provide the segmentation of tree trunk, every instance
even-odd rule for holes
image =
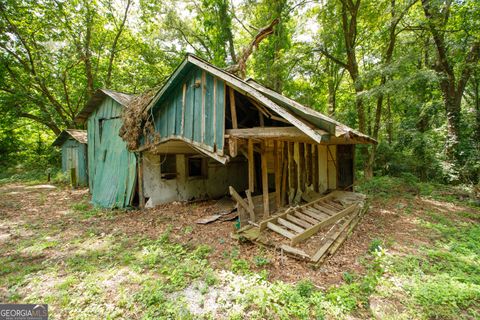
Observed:
[[[122,21],[115,36],[114,40],[111,47],[109,61],[107,70],[107,74],[105,84],[106,88],[110,88],[111,84],[111,78],[113,67],[118,42],[122,33],[128,16],[128,12],[131,4],[131,0],[129,0],[127,3]]]
[[[479,85],[477,81],[474,94],[476,114],[476,130],[475,134],[477,145],[480,146],[480,104],[479,89]]]

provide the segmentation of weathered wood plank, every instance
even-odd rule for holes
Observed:
[[[288,164],[286,159],[284,157],[283,162],[282,178],[281,201],[281,206],[284,206],[285,204],[286,195],[287,179],[287,166]]]
[[[305,221],[306,221],[312,225],[312,226],[315,225],[320,222],[320,221],[309,216],[298,211],[294,211],[296,212],[293,212],[293,215]]]
[[[288,239],[292,239],[296,236],[294,234],[279,226],[271,222],[268,222],[267,225],[268,228],[288,238]]]
[[[233,129],[237,129],[238,127],[237,117],[236,108],[235,97],[235,93],[233,88],[229,87],[229,91],[230,107],[231,114],[232,126]]]
[[[270,214],[269,209],[269,202],[268,181],[267,160],[267,155],[265,150],[265,146],[263,143],[262,147],[261,160],[262,185],[263,198],[264,208],[264,217],[269,217]]]
[[[288,214],[284,217],[288,220],[298,225],[307,229],[313,226],[314,225],[307,222],[307,221],[300,219],[292,215]]]
[[[274,155],[273,153],[274,159],[275,183],[276,204],[277,208],[281,207],[281,177],[280,156],[279,143],[276,139],[274,142]]]
[[[357,208],[358,204],[356,203],[350,206],[327,219],[308,229],[304,232],[298,235],[291,239],[291,244],[294,245],[300,242],[305,240],[310,237],[321,229],[321,228],[333,223],[354,211]]]
[[[299,149],[300,173],[300,183],[302,192],[306,191],[306,180],[307,182],[306,175],[307,174],[306,167],[306,154],[305,156],[306,150],[306,144],[304,143],[299,143]]]
[[[318,150],[317,146],[312,144],[312,181],[314,188],[314,192],[319,192],[319,171],[318,154]]]
[[[341,205],[337,203],[332,200],[328,200],[323,202],[329,205],[330,205],[336,209],[341,210],[345,208]]]
[[[253,210],[236,191],[231,185],[229,188],[229,191],[231,195],[235,200],[239,204],[250,214],[250,217],[251,221],[255,221],[255,214]]]
[[[335,212],[338,211],[338,208],[330,204],[325,201],[322,201],[322,202],[318,204],[325,208]],[[340,210],[343,209],[342,207]]]
[[[206,99],[207,84],[206,83],[206,72],[202,71],[201,85],[202,89],[201,94],[202,94],[201,99],[201,138],[200,142],[205,143],[205,129],[206,115],[207,117],[205,105]]]
[[[253,210],[254,210],[254,205],[250,190],[247,190],[245,191],[246,193],[249,207]]]
[[[306,181],[306,185],[308,186],[312,185],[312,157],[311,144],[306,143],[304,144],[305,154],[305,163]]]
[[[305,229],[289,221],[282,218],[278,218],[277,223],[278,223],[290,229],[299,233],[301,233],[305,231]]]
[[[316,203],[312,206],[314,206],[314,208],[327,214],[331,216],[335,214],[337,211],[338,210],[333,211],[329,209],[324,207],[323,204],[324,203]]]
[[[333,243],[339,236],[348,226],[351,222],[357,215],[353,214],[352,215],[352,216],[347,219],[333,234],[327,234],[325,243],[321,246],[313,256],[311,260],[313,262],[318,262]]]
[[[254,153],[253,144],[253,140],[249,138],[248,143],[248,178],[249,188],[250,192],[254,192],[255,179],[254,164],[254,156],[253,151]]]
[[[305,142],[310,143],[314,141],[297,128],[292,126],[288,126],[286,127],[264,127],[232,129],[227,129],[226,134],[233,137],[248,139],[249,138],[254,138],[277,139],[286,141],[299,142]],[[322,133],[326,134],[325,132]]]
[[[225,83],[217,78],[215,88],[215,137],[216,152],[222,155],[224,144],[225,119]]]
[[[288,254],[290,254],[306,259],[310,259],[310,257],[307,253],[302,250],[289,246],[285,244],[281,244],[279,248]]]
[[[307,208],[303,208],[302,210],[301,208],[301,212],[307,215],[320,221],[322,221],[329,218],[330,216],[320,213],[321,212],[311,210]]]

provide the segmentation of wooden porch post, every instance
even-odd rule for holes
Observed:
[[[252,139],[248,139],[248,175],[249,189],[252,194],[254,191],[254,175],[255,177],[254,168],[254,164],[253,145],[253,141]]]
[[[275,182],[275,195],[276,207],[277,209],[281,207],[281,171],[282,169],[280,165],[280,158],[281,154],[279,148],[279,141],[275,140],[274,141],[274,160]]]
[[[261,160],[262,182],[263,196],[264,214],[264,218],[270,217],[269,216],[269,199],[268,180],[267,161],[266,148],[265,141],[262,142],[261,156]]]

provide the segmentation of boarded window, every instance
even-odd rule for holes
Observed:
[[[188,172],[188,177],[193,178],[207,178],[207,167],[208,169],[207,160],[209,159],[198,157],[189,157],[187,166]]]
[[[167,180],[171,179],[175,179],[177,175],[176,164],[176,155],[174,154],[163,154],[165,155],[160,155],[160,168],[161,178]]]

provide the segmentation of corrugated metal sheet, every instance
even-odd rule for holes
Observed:
[[[127,150],[126,144],[119,135],[119,130],[122,124],[121,115],[123,107],[120,103],[108,96],[103,101],[90,115],[88,119],[88,135],[89,183],[92,195],[92,202],[98,206],[108,208],[118,207],[122,208],[128,206],[131,202],[134,192],[134,187],[136,175],[136,159],[135,155]]]

